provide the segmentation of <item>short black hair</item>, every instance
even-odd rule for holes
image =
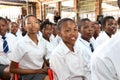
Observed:
[[[101,27],[104,27],[105,26],[107,21],[110,19],[114,19],[114,20],[116,19],[112,16],[107,16],[103,18],[101,25]]]
[[[61,25],[66,22],[69,21],[70,21],[74,23],[76,22],[70,18],[64,18],[60,20],[57,24],[57,30],[61,30]]]
[[[80,29],[85,23],[83,22],[87,21],[90,21],[91,23],[91,20],[87,18],[84,18],[80,20],[77,25],[78,25],[78,29]]]
[[[52,27],[52,23],[50,21],[46,20],[47,21],[42,22],[40,26],[40,28],[41,30],[47,26],[45,25],[51,25]]]
[[[0,20],[3,20],[7,25],[7,20],[5,18],[1,17],[0,16]]]

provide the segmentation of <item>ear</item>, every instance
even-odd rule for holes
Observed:
[[[102,27],[103,32],[106,28],[106,26],[104,24]]]
[[[61,37],[61,32],[60,31],[56,32],[59,34],[57,35]]]
[[[27,29],[25,25],[23,27],[27,32]]]

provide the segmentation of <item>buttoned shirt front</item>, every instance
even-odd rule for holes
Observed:
[[[50,66],[54,73],[54,80],[82,80],[83,75],[85,78],[85,71],[84,67],[87,65],[85,65],[86,63],[83,57],[82,56],[81,52],[79,51],[73,51],[75,52],[70,51],[68,47],[66,46],[62,40],[61,40],[59,44],[55,49],[52,54],[50,58]]]
[[[9,57],[9,56],[12,52],[14,48],[14,43],[15,45],[16,40],[15,36],[10,33],[6,33],[5,38],[6,36],[7,45],[8,43],[9,51],[6,53],[4,53],[3,48],[3,40],[1,34],[0,37],[0,64],[9,65],[10,62]]]
[[[46,54],[46,44],[43,38],[42,37],[38,37],[38,45],[37,45],[30,39],[28,35],[26,35],[26,36],[21,39],[23,40],[18,41],[18,44],[17,42],[16,46],[14,50],[14,52],[10,57],[10,59],[15,62],[18,62],[19,63],[19,67],[23,69],[38,69],[42,68],[43,62],[44,62],[43,58]]]

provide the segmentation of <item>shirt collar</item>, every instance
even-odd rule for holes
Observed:
[[[85,40],[80,37],[79,40],[85,45],[89,47],[90,44],[91,43]]]
[[[65,53],[63,54],[67,54],[71,52],[72,52],[66,45],[63,41],[62,39],[60,42],[60,44],[62,48],[61,52]]]
[[[6,39],[8,37],[8,33],[6,33],[5,35]],[[2,36],[0,34],[0,39],[2,39]]]
[[[28,35],[27,33],[24,37],[26,42],[32,42],[32,41]],[[38,40],[39,42],[40,40],[40,39],[36,33]]]

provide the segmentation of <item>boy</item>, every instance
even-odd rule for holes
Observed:
[[[101,25],[103,31],[101,31],[101,32],[97,38],[96,39],[95,44],[96,42],[96,47],[97,47],[103,43],[104,43],[109,40],[112,36],[113,35],[116,33],[117,29],[117,23],[113,16],[107,16],[103,18]]]
[[[108,41],[108,42],[101,46],[97,49],[95,51],[93,54],[91,62],[91,66],[92,80],[120,80],[120,69],[119,65],[120,67],[120,61],[119,63],[120,59],[120,52],[119,54],[120,50],[120,44],[119,46],[120,42],[120,33],[117,34]],[[120,5],[120,0],[118,0],[119,2],[119,7]]]

